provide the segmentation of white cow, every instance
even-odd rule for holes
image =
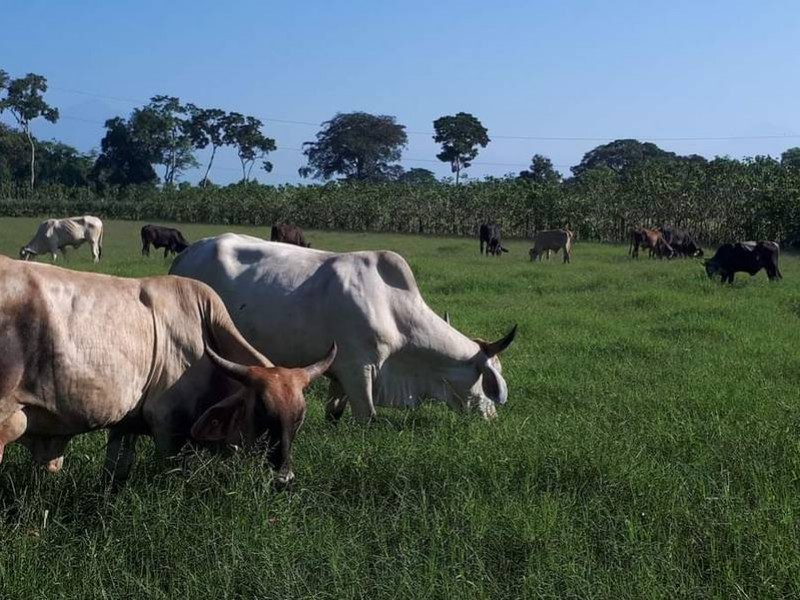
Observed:
[[[85,242],[90,242],[94,262],[98,263],[102,252],[103,230],[103,222],[97,217],[87,216],[58,219],[47,219],[40,224],[35,235],[31,241],[20,249],[20,258],[27,260],[33,256],[50,252],[53,261],[57,261],[57,252],[59,249],[66,258],[66,246],[77,248]]]
[[[390,251],[367,251],[338,254],[272,242],[249,236],[229,234],[197,241],[175,259],[170,272],[204,281],[218,292],[237,326],[252,344],[273,361],[289,366],[306,364],[309,357],[320,357],[335,339],[340,350],[332,367],[327,412],[329,419],[338,420],[348,400],[358,421],[369,421],[375,414],[375,406],[412,407],[427,399],[443,400],[458,410],[477,406],[486,419],[495,415],[495,405],[505,404],[508,393],[497,356],[513,342],[516,326],[501,340],[491,343],[466,337],[431,310],[423,300],[407,262],[400,256]]]

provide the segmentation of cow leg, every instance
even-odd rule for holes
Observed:
[[[142,244],[142,255],[145,256],[149,257],[150,253],[150,245],[149,241],[143,239]]]
[[[113,428],[109,431],[108,438],[108,442],[106,448],[106,456],[103,471],[103,479],[106,485],[113,486],[123,484],[128,478],[135,459],[135,449],[138,436],[124,433],[118,429]]]
[[[347,404],[347,399],[341,385],[337,379],[332,377],[330,380],[325,409],[326,419],[330,422],[335,423],[339,421],[343,414]]]
[[[376,414],[373,402],[372,391],[372,368],[370,364],[362,367],[357,367],[351,371],[344,373],[340,380],[345,393],[350,403],[352,413],[356,420],[361,423],[367,423],[376,418]]]
[[[164,259],[168,258],[169,248],[169,246],[165,246],[164,251]]]
[[[24,434],[27,428],[27,417],[22,410],[17,410],[2,422],[0,424],[0,463],[2,463],[5,447],[18,439]]]
[[[63,260],[66,262],[68,256],[67,255],[67,246],[64,246],[60,248],[60,252],[61,250]]]

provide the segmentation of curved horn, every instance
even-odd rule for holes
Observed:
[[[450,315],[448,311],[445,311],[444,316],[444,321],[449,325],[451,324]]]
[[[513,341],[515,337],[517,329],[517,325],[515,324],[506,336],[499,340],[494,342],[489,342],[482,346],[486,355],[490,358],[504,351]]]
[[[334,342],[327,354],[323,359],[304,368],[304,370],[310,381],[311,381],[324,374],[330,367],[336,358],[337,352],[337,344]]]
[[[241,382],[245,382],[249,380],[249,374],[250,368],[245,366],[228,360],[220,356],[207,345],[204,350],[214,364],[228,376]]]

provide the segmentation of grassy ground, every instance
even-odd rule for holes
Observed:
[[[511,398],[493,424],[430,405],[414,412],[379,410],[379,422],[365,429],[346,420],[335,428],[324,423],[319,387],[310,394],[310,414],[295,446],[297,485],[293,493],[271,493],[269,475],[254,456],[238,456],[224,460],[198,455],[188,479],[157,466],[146,443],[129,486],[116,497],[105,497],[98,481],[104,438],[99,433],[76,440],[68,451],[66,468],[55,477],[33,469],[23,448],[12,447],[0,470],[0,598],[224,598],[313,598],[720,597],[767,598],[800,594],[800,466],[797,335],[800,312],[800,261],[783,257],[784,281],[769,285],[763,273],[726,288],[707,281],[698,261],[629,261],[622,246],[578,243],[572,265],[528,263],[525,243],[510,242],[510,253],[497,260],[478,257],[477,240],[310,232],[313,246],[337,250],[391,247],[407,258],[431,307],[451,313],[454,325],[472,336],[497,337],[518,321],[519,339],[502,358]],[[110,222],[100,271],[133,276],[167,272],[168,262],[138,256],[138,223]],[[35,229],[34,220],[0,219],[0,252],[14,255]],[[182,230],[192,239],[232,228],[188,225]],[[84,247],[69,261],[70,268],[93,269]]]

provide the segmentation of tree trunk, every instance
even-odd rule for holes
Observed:
[[[30,177],[30,186],[32,190],[35,183],[35,145],[31,134],[29,128],[25,125],[24,129],[31,148],[31,154]]]
[[[208,175],[212,166],[216,150],[217,148],[214,144],[212,147],[212,153],[209,161],[207,167],[204,177],[202,181],[202,188],[206,188],[208,180]]]
[[[247,179],[248,181],[253,167],[255,163],[255,161],[251,161],[250,163],[250,167],[248,168],[247,175]]]

